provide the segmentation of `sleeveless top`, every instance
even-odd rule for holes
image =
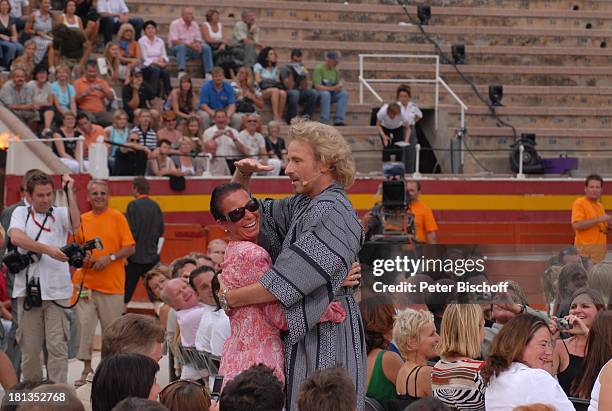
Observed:
[[[61,141],[64,145],[64,149],[67,154],[76,159],[77,143],[79,143],[75,140],[71,140],[69,141]],[[66,136],[60,127],[56,131],[62,138],[66,138]],[[76,138],[81,136],[80,132],[74,129],[72,138]],[[55,154],[59,156],[59,154],[56,148],[55,144],[53,144],[53,150]]]
[[[485,362],[469,359],[462,359],[451,361],[441,359],[435,365],[432,370],[431,376],[432,386],[432,396],[442,401],[445,405],[461,410],[472,410],[485,411],[485,387],[480,375],[480,371]]]
[[[62,13],[62,24],[63,24],[69,28],[71,28],[80,29],[79,22],[79,17],[75,15],[75,21],[76,22],[72,23],[69,22],[65,13]]]
[[[223,38],[222,25],[222,23],[218,23],[218,30],[217,32],[213,31],[213,30],[211,26],[208,22],[204,22],[204,25],[207,27],[210,34],[211,39],[215,42],[221,42]]]
[[[585,357],[580,357],[569,353],[569,351],[566,345],[564,340],[561,340],[568,354],[569,362],[565,370],[558,372],[557,377],[559,384],[567,395],[570,396],[571,387],[573,382],[575,378],[580,376],[583,361]]]
[[[379,401],[382,405],[386,407],[388,401],[396,397],[396,391],[395,384],[387,379],[383,372],[382,359],[386,350],[380,350],[377,355],[371,376],[366,395]]]
[[[402,395],[398,394],[396,398],[389,401],[387,406],[388,411],[402,411],[409,405],[419,400],[421,398],[417,396],[417,387],[418,375],[422,367],[423,366],[416,366],[411,370],[406,379],[406,394]],[[415,396],[409,395],[409,385],[410,377],[415,373],[414,382],[414,392]]]
[[[125,144],[128,138],[128,131],[129,131],[128,127],[125,128],[123,132],[121,132],[113,126],[111,129],[110,141],[116,143],[121,144]],[[116,152],[119,147],[115,145],[111,145],[111,152],[109,157],[111,157],[111,158],[115,156]]]

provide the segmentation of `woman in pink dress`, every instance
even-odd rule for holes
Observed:
[[[263,274],[272,267],[272,261],[267,251],[257,244],[259,232],[259,203],[248,194],[239,184],[231,183],[219,186],[212,192],[210,208],[214,218],[220,222],[230,234],[230,241],[226,248],[224,261],[220,265],[222,272],[219,276],[225,289],[229,289],[243,287],[257,282]],[[224,376],[224,384],[233,379],[236,375],[254,365],[262,363],[271,368],[281,383],[285,384],[284,367],[284,352],[280,334],[280,330],[287,330],[287,322],[279,303],[271,303],[246,306],[230,310],[227,314],[230,320],[231,335],[225,342],[219,374]],[[346,314],[340,303],[332,302],[321,317],[320,322],[330,321],[337,323],[344,321]]]

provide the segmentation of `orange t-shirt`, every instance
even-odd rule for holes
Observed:
[[[414,214],[415,226],[415,232],[417,240],[424,243],[427,243],[427,233],[430,232],[438,231],[438,226],[436,222],[432,211],[429,207],[419,200],[415,200],[410,205],[410,210]]]
[[[574,243],[581,255],[591,257],[597,262],[602,260],[605,255],[607,239],[606,230],[607,232],[607,223],[599,223],[587,229],[579,230],[575,230],[575,239]],[[595,202],[584,196],[575,200],[572,206],[571,224],[579,221],[588,220],[605,215],[605,209],[600,201]]]
[[[88,95],[82,98],[78,104],[78,109],[84,111],[95,113],[106,112],[105,101],[105,93],[101,90],[95,90]],[[108,84],[104,79],[98,78],[93,82],[88,81],[84,76],[74,81],[73,85],[77,96],[84,92],[88,88],[92,85],[97,84],[103,89],[108,89],[110,88]]]
[[[90,132],[86,133],[81,130],[82,134],[85,139],[86,147],[89,147],[91,144],[96,142],[97,137],[101,136],[105,138],[106,138],[105,132],[103,127],[99,125],[95,124],[92,124],[92,128]]]
[[[79,244],[83,243],[83,239],[90,240],[98,236],[102,242],[103,250],[92,250],[92,259],[96,260],[116,252],[120,249],[135,244],[133,237],[126,218],[120,211],[109,208],[101,214],[94,214],[92,210],[81,215],[81,226],[75,235]],[[109,264],[104,270],[95,271],[89,266],[85,271],[84,288],[95,290],[107,294],[124,294],[125,288],[125,272],[124,259],[119,259]],[[78,269],[73,277],[73,284],[77,287],[79,286],[83,275],[83,269]]]

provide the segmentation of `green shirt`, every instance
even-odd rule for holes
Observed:
[[[340,80],[340,76],[338,68],[329,69],[324,62],[316,66],[313,72],[313,86],[316,85],[333,86],[338,84]]]

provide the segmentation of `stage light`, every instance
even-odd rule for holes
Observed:
[[[428,5],[418,5],[417,8],[417,15],[419,19],[421,25],[428,25],[429,21],[431,17],[431,7]]]
[[[465,64],[465,45],[460,43],[461,44],[454,44],[451,46],[451,50],[454,63],[454,64],[458,65],[461,64]]]
[[[490,85],[489,88],[489,96],[492,106],[498,107],[503,105],[501,102],[503,98],[503,86],[501,85]]]

